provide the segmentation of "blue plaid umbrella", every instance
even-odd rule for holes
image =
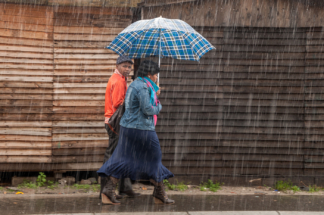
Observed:
[[[161,57],[169,57],[182,60],[186,60],[199,61],[202,56],[209,51],[215,48],[201,35],[197,32],[188,24],[181,20],[167,19],[161,17],[149,20],[141,20],[132,24],[122,31],[110,44],[107,48],[112,50],[121,55],[127,55],[131,58],[145,58],[151,56],[159,56],[159,66]]]

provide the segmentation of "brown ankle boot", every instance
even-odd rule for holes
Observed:
[[[116,195],[115,191],[117,183],[118,183],[118,179],[114,178],[115,177],[111,177],[106,179],[108,179],[108,180],[106,184],[103,188],[102,190],[101,197],[102,204],[110,204],[117,205],[121,202],[116,199]]]
[[[173,200],[169,199],[165,191],[164,185],[162,181],[161,182],[157,182],[152,179],[150,181],[154,186],[155,187],[153,192],[153,196],[155,201],[155,203],[169,204],[173,204],[176,202]]]
[[[102,199],[102,194],[101,196],[102,192],[103,189],[107,183],[109,179],[109,177],[101,177],[101,184],[100,182],[101,187],[99,197],[99,199]],[[119,200],[117,199],[122,199],[125,197],[121,195],[116,195],[116,199]]]

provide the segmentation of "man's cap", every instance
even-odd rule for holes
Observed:
[[[127,62],[133,64],[133,61],[127,56],[119,56],[117,59],[116,63],[117,65],[122,63]]]

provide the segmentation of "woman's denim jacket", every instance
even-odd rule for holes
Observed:
[[[120,125],[127,128],[133,128],[143,130],[148,130],[155,131],[154,120],[153,115],[158,115],[162,108],[162,106],[159,102],[157,106],[153,106],[150,102],[150,95],[149,90],[147,84],[143,81],[137,78],[134,82],[131,83],[126,93],[125,102],[125,112],[121,120]]]

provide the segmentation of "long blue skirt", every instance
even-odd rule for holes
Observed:
[[[152,179],[160,183],[163,179],[167,179],[174,176],[161,162],[162,156],[159,140],[155,131],[149,131],[129,128],[121,127],[120,130],[120,134],[117,146],[109,160],[105,162],[101,168],[96,172],[102,177],[112,176],[116,178],[129,178],[133,180],[144,179],[148,180]]]

